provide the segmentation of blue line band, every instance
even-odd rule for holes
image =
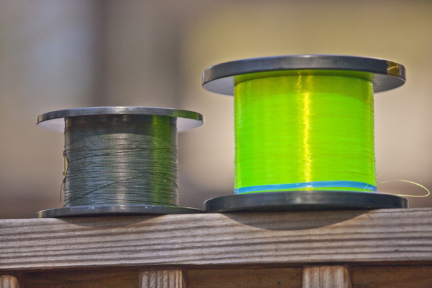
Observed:
[[[369,190],[376,193],[377,189],[376,186],[371,185],[367,183],[362,182],[350,181],[315,181],[313,182],[296,183],[284,184],[262,185],[258,186],[245,187],[239,188],[234,190],[234,194],[238,194],[254,192],[265,191],[279,190],[290,189],[315,188],[341,187],[350,188],[355,188],[360,189]]]

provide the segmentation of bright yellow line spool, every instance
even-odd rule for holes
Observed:
[[[373,84],[366,74],[347,73],[346,75],[339,73],[335,75],[330,71],[316,71],[309,73],[292,71],[291,75],[239,81],[234,90],[235,104],[235,194],[298,190],[331,190],[376,192],[374,142],[374,121]]]

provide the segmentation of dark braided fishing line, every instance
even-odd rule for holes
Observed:
[[[139,115],[98,115],[100,116],[72,117],[66,119],[65,136],[65,155],[68,165],[64,181],[64,207],[96,205],[166,205],[171,206],[178,205],[178,186],[177,141],[176,118],[161,116]]]

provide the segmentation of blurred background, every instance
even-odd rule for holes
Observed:
[[[121,0],[1,0],[0,8],[0,218],[34,218],[37,211],[62,206],[59,197],[63,166],[63,135],[41,129],[36,126],[37,115],[54,110],[92,106],[149,106],[179,108],[200,112],[207,118],[204,127],[179,135],[180,205],[201,208],[205,199],[233,193],[234,171],[233,98],[206,92],[201,86],[201,73],[207,67],[221,62],[252,57],[297,54],[340,54],[386,58],[403,64],[407,69],[407,84],[398,89],[376,95],[376,150],[378,182],[393,179],[411,180],[432,189],[432,112],[432,1],[325,1],[275,0],[257,1],[245,0],[231,1],[165,0],[155,1]],[[378,185],[380,192],[420,195],[426,193],[419,186],[401,182]],[[432,198],[409,198],[411,207],[432,207]]]

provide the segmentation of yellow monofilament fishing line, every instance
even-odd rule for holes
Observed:
[[[235,194],[260,192],[301,190],[334,190],[376,192],[374,141],[374,124],[373,83],[365,78],[313,74],[275,77],[255,79],[239,83],[235,87],[235,153]]]

